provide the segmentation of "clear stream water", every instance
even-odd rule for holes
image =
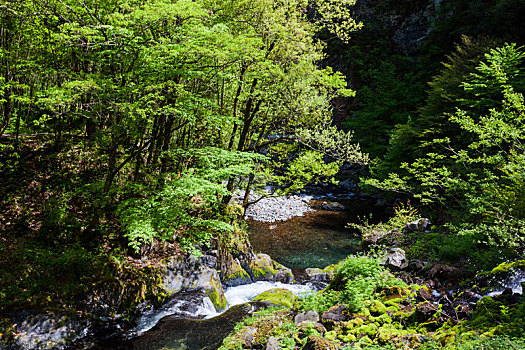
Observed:
[[[314,212],[305,213],[304,216],[296,217],[283,222],[268,223],[249,220],[250,241],[255,251],[269,254],[276,261],[292,269],[305,269],[309,267],[323,268],[329,265],[336,263],[350,255],[359,251],[361,241],[355,234],[357,230],[346,227],[349,222],[358,223],[363,219],[369,219],[371,214],[370,224],[386,220],[385,207],[379,207],[375,205],[375,200],[343,199],[336,201],[346,206],[344,211],[331,211],[318,209]],[[313,205],[318,208],[322,206],[324,199],[314,201]]]

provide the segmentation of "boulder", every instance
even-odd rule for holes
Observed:
[[[423,231],[430,227],[431,224],[429,219],[425,218],[421,218],[419,219],[406,224],[403,229],[403,233],[408,233],[412,232]]]
[[[173,256],[164,260],[161,268],[160,266],[160,275],[162,279],[163,286],[167,291],[167,297],[184,290],[201,290],[209,296],[217,311],[223,311],[226,307],[227,303],[219,274],[216,269],[207,266],[202,260],[190,255],[185,257],[179,256]]]
[[[311,322],[315,323],[319,322],[319,317],[318,313],[314,310],[309,310],[304,312],[303,312],[296,315],[294,319],[295,325],[297,326],[304,322]]]
[[[294,276],[292,270],[284,266],[273,260],[272,259],[273,266],[275,273],[273,277],[273,281],[275,282],[279,282],[289,284],[294,282],[295,281]]]
[[[329,211],[343,211],[345,210],[345,206],[340,203],[336,202],[323,202],[321,205],[321,209]]]
[[[327,332],[326,328],[320,323],[319,322],[315,322],[307,321],[308,322],[303,322],[296,326],[300,337],[304,337],[310,335],[311,335],[311,330],[315,330],[316,331],[321,335],[322,335]]]
[[[271,336],[267,341],[265,348],[265,350],[280,350],[279,342],[278,339],[273,336]]]
[[[424,269],[425,266],[423,262],[419,260],[415,259],[409,261],[407,269],[410,271],[418,272]]]
[[[309,336],[307,342],[305,345],[302,349],[307,350],[335,350],[339,349],[339,346],[333,341],[322,337],[316,336]]]
[[[254,258],[249,261],[246,270],[251,278],[254,282],[261,281],[273,281],[273,278],[276,272],[273,262],[270,256],[266,254],[257,254]]]
[[[316,282],[322,282],[329,283],[332,279],[334,275],[334,271],[326,271],[322,269],[316,268],[307,268],[305,271],[308,280]]]
[[[328,310],[321,315],[321,322],[328,330],[332,330],[336,325],[341,323],[350,319],[350,315],[347,310],[347,306],[343,304],[333,306]]]
[[[400,270],[405,269],[408,265],[407,261],[406,260],[406,254],[404,250],[400,248],[391,248],[388,252],[383,261],[382,264],[393,270]]]
[[[256,296],[253,300],[255,302],[260,302],[268,306],[283,306],[289,308],[291,308],[298,298],[290,291],[286,289],[280,288],[275,288],[266,291]]]
[[[238,259],[232,259],[227,265],[223,263],[221,272],[223,284],[228,287],[233,287],[248,284],[253,282],[249,274],[241,265]]]
[[[238,336],[244,346],[249,348],[253,345],[255,345],[254,342],[258,329],[255,327],[247,327],[241,330],[240,329]]]

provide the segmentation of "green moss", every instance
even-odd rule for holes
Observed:
[[[338,338],[345,342],[355,342],[357,339],[355,335],[351,334],[346,334],[348,335],[339,335],[339,337]]]
[[[380,323],[381,324],[388,324],[392,323],[392,318],[386,313],[383,314],[376,318],[376,321]]]
[[[357,335],[363,334],[366,335],[373,337],[376,335],[378,327],[374,324],[365,324],[355,329],[352,333],[353,333]]]
[[[368,310],[369,308],[371,314],[375,315],[379,315],[383,314],[387,312],[386,306],[382,303],[380,301],[374,300],[373,300],[368,307]]]
[[[380,327],[377,332],[377,338],[379,342],[384,343],[388,342],[392,337],[396,336],[398,331],[394,328],[390,327]]]
[[[239,266],[225,276],[224,277],[223,279],[225,283],[229,281],[238,279],[239,278],[243,279],[250,280],[250,277],[248,273],[243,269]]]
[[[286,289],[282,289],[276,288],[277,289],[272,289],[264,292],[256,296],[252,301],[257,301],[261,302],[266,303],[272,306],[283,306],[289,308],[291,308],[298,299],[292,292]]]
[[[491,269],[493,270],[489,273],[493,275],[495,274],[506,273],[514,269],[515,268],[520,268],[525,269],[525,260],[517,260],[519,261],[510,262],[506,262],[502,263],[493,269]]]
[[[213,287],[215,288],[207,289],[206,293],[212,302],[214,306],[217,311],[222,311],[226,309],[227,305],[227,301],[224,295],[219,293],[217,288]]]
[[[357,317],[349,321],[343,323],[343,327],[348,330],[354,329],[354,328],[362,326],[364,323],[363,319]]]
[[[324,334],[324,337],[331,340],[335,340],[337,335],[336,331],[334,330],[327,332]]]
[[[395,306],[389,306],[386,308],[386,312],[389,313],[394,313],[399,311],[400,309],[401,308],[397,305],[393,305]]]

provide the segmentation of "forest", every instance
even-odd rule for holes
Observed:
[[[0,0],[0,349],[374,349],[525,349],[525,73],[525,2],[518,0],[84,0]],[[357,251],[343,248],[344,260],[318,265],[292,267],[258,246],[254,226],[281,233],[282,211],[293,211],[293,199],[310,208],[299,214],[314,222],[316,213],[364,211],[337,198],[350,198],[377,203],[367,214],[345,224],[344,239],[358,241]],[[225,329],[212,343],[181,343],[174,335],[153,335],[169,323],[163,319],[150,331],[139,327],[145,315],[166,310],[191,294],[200,296],[193,306],[210,299],[215,319],[197,313],[177,319],[224,320],[228,326],[202,326]],[[244,314],[229,298],[242,286],[257,289],[262,281],[273,285],[245,302],[257,311]],[[254,224],[260,218],[262,209],[272,211],[268,224]],[[294,290],[308,286],[310,292],[298,295]],[[385,207],[386,218],[374,212]]]

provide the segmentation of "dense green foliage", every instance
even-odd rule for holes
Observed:
[[[523,157],[523,136],[525,112],[522,93],[516,92],[514,86],[519,86],[523,74],[519,67],[524,56],[523,52],[514,45],[506,45],[489,52],[471,75],[471,79],[462,84],[465,90],[475,95],[475,99],[464,100],[471,111],[459,109],[454,113],[449,115],[449,122],[457,124],[464,134],[462,142],[455,142],[449,137],[432,139],[431,144],[437,149],[441,146],[441,152],[430,152],[411,163],[403,163],[402,168],[408,175],[391,174],[389,178],[381,183],[373,179],[367,183],[378,187],[411,193],[423,203],[436,203],[448,213],[451,228],[461,234],[473,235],[481,242],[491,245],[511,247],[520,252],[524,246],[522,229],[525,217],[523,210],[523,178],[525,163]],[[500,96],[504,99],[496,104],[495,96]],[[476,114],[475,111],[488,114]]]
[[[83,177],[71,188],[57,190],[49,201],[59,204],[52,210],[62,210],[67,203],[90,197],[94,202],[86,209],[72,235],[86,246],[98,247],[105,233],[119,228],[103,226],[116,223],[115,207],[120,206],[120,220],[132,247],[136,249],[154,239],[176,240],[186,249],[202,243],[214,233],[231,231],[230,219],[220,217],[234,190],[272,182],[292,191],[336,173],[340,163],[322,160],[322,151],[348,161],[367,162],[358,147],[348,144],[349,134],[334,131],[331,135],[315,133],[314,127],[330,124],[331,98],[351,95],[341,74],[317,67],[316,63],[323,58],[322,43],[314,37],[323,24],[336,33],[347,32],[358,27],[345,10],[319,0],[320,22],[312,23],[306,16],[307,2],[245,1],[96,1],[23,1],[2,6],[0,66],[2,72],[0,105],[2,142],[1,166],[4,176],[14,178],[37,151],[28,147],[28,139],[34,139],[49,152],[62,154],[73,149],[83,149],[82,161],[86,161]],[[281,142],[296,143],[284,162],[275,163],[255,154]],[[56,212],[56,230],[62,231],[69,214]],[[188,197],[203,204],[188,203]],[[199,223],[190,225],[193,217]]]
[[[381,266],[379,258],[373,258],[365,256],[359,257],[350,256],[338,265],[337,272],[333,280],[325,291],[321,293],[312,295],[303,300],[302,307],[305,310],[313,309],[319,312],[323,312],[332,306],[339,303],[348,304],[349,310],[353,312],[357,312],[362,311],[365,307],[367,302],[373,299],[374,295],[382,289],[397,286],[406,287],[406,284],[389,273],[385,267]]]

